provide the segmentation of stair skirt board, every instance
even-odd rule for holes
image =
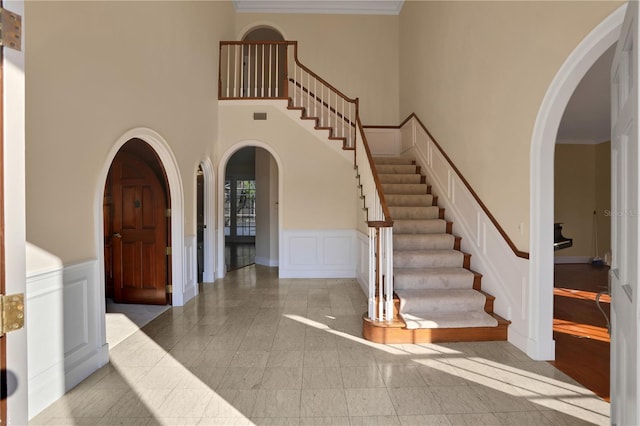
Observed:
[[[460,252],[460,239],[451,234],[452,224],[443,219],[443,211],[437,205],[437,198],[430,193],[430,188],[412,158],[400,157],[375,158],[376,169],[394,222],[393,228],[395,309],[393,322],[373,322],[365,317],[363,323],[363,335],[366,339],[381,343],[407,343],[506,340],[509,322],[493,313],[494,297],[481,291],[481,275],[470,270],[470,255]]]

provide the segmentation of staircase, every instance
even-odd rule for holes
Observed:
[[[431,189],[412,159],[401,157],[379,157],[374,160],[383,192],[393,221],[394,312],[395,316],[392,322],[373,322],[365,318],[363,332],[366,339],[381,343],[407,343],[432,342],[506,340],[509,322],[493,313],[494,297],[481,290],[481,275],[470,270],[471,256],[460,251],[460,238],[452,235],[452,223],[444,220],[444,210],[437,206],[437,197],[431,194]]]

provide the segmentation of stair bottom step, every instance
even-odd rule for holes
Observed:
[[[493,327],[498,326],[498,322],[495,318],[483,311],[473,311],[469,312],[428,312],[424,313],[416,312],[401,312],[399,315],[405,323],[407,329],[451,328]]]
[[[405,323],[401,320],[397,319],[390,323],[382,322],[374,322],[367,318],[365,313],[363,316],[363,337],[367,340],[377,343],[386,344],[406,344],[429,343],[458,342],[489,341],[507,341],[508,329],[510,321],[504,319],[495,314],[490,314],[499,322],[496,327],[443,328],[409,329],[405,327]]]

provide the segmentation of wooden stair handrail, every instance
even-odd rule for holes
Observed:
[[[371,169],[375,184],[379,197],[385,220],[383,221],[369,221],[368,223],[369,227],[393,227],[393,220],[390,213],[378,175],[378,173],[369,146],[359,115],[359,99],[356,99],[356,120],[362,141]],[[354,149],[354,161],[357,165],[356,152]]]
[[[367,128],[395,128],[400,129],[413,118],[414,118],[417,122],[427,134],[436,147],[440,152],[473,197],[498,231],[507,244],[513,252],[515,256],[525,259],[529,259],[531,255],[527,252],[519,250],[484,203],[447,154],[442,147],[416,114],[414,111],[398,126],[364,126]]]

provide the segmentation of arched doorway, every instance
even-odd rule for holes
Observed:
[[[238,144],[227,151],[221,160],[219,168],[218,191],[218,239],[217,276],[222,278],[230,267],[241,266],[231,250],[238,250],[235,255],[250,257],[250,262],[270,267],[278,266],[280,249],[279,244],[281,224],[279,209],[282,190],[281,164],[277,156],[268,145],[258,141],[247,141]],[[233,247],[234,244],[241,247]]]
[[[285,40],[282,34],[274,28],[267,26],[259,26],[251,29],[242,37],[242,41],[255,43],[244,45],[242,50],[243,62],[243,69],[242,74],[244,91],[243,96],[248,97],[261,95],[261,97],[284,97],[286,80],[285,68],[287,49],[285,45],[276,43]],[[256,69],[251,69],[246,64],[262,64]]]
[[[119,150],[112,161],[106,180],[103,205],[104,241],[105,297],[113,299],[117,303],[130,303],[163,305],[171,303],[170,271],[169,257],[170,253],[170,194],[164,169],[153,149],[141,139],[134,138],[126,142]]]
[[[617,42],[627,5],[623,5],[602,22],[581,42],[567,59],[554,78],[543,100],[534,125],[531,147],[531,205],[530,209],[531,225],[531,251],[529,280],[530,284],[529,301],[531,333],[527,352],[533,359],[550,360],[555,358],[555,347],[553,339],[553,275],[554,271],[553,238],[554,208],[554,155],[558,128],[569,99],[586,73],[608,48]]]

